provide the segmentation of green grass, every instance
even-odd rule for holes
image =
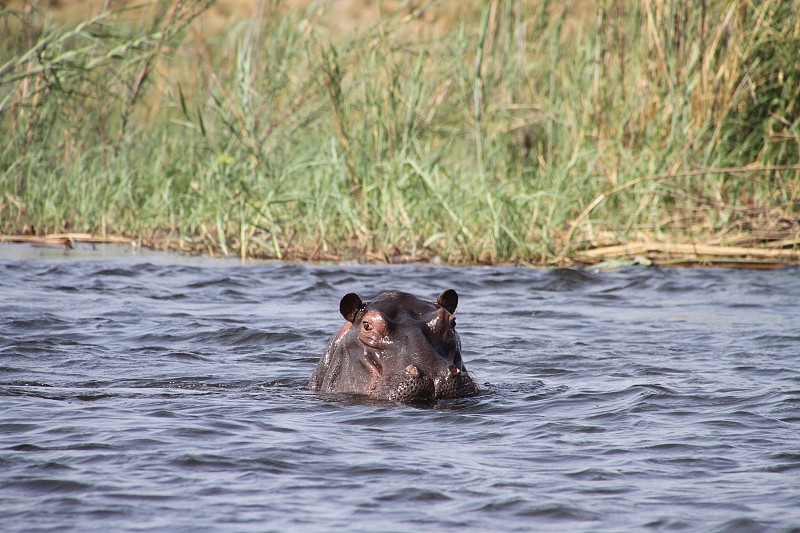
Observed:
[[[690,9],[685,2],[600,3],[586,24],[559,3],[503,1],[476,3],[441,37],[423,34],[408,7],[353,35],[332,35],[319,23],[325,12],[285,14],[273,3],[221,35],[201,42],[188,36],[205,6],[196,2],[160,2],[161,9],[108,11],[70,28],[5,9],[0,16],[7,33],[0,44],[0,230],[4,233],[72,231],[123,234],[153,245],[227,255],[292,259],[434,257],[450,263],[501,262],[560,263],[582,249],[637,240],[726,243],[799,238],[800,230],[800,4],[778,1],[702,2]]]

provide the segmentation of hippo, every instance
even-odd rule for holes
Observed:
[[[340,301],[340,312],[347,322],[331,340],[310,379],[309,389],[326,393],[339,393],[363,395],[374,399],[405,403],[432,402],[442,399],[460,398],[478,395],[481,391],[467,371],[462,360],[460,338],[455,329],[456,321],[454,315],[459,297],[454,289],[443,291],[434,302],[422,300],[411,294],[397,291],[385,292],[365,302],[355,293],[346,294]]]

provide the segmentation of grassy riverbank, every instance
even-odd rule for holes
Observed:
[[[591,256],[585,251],[615,245],[646,242],[637,255],[681,245],[734,246],[776,251],[780,261],[797,261],[800,231],[800,10],[799,2],[688,2],[582,2],[578,3],[509,1],[418,3],[380,12],[350,32],[335,31],[336,2],[328,9],[292,11],[280,2],[261,2],[248,17],[210,32],[202,2],[177,2],[101,12],[78,23],[58,23],[20,8],[2,10],[0,52],[0,229],[4,234],[77,232],[124,235],[151,246],[246,257],[391,260],[439,258],[448,263],[509,262],[557,264],[627,255],[617,247]]]

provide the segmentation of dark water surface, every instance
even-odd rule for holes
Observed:
[[[244,265],[161,256],[16,258],[0,247],[0,531],[680,531],[800,531],[800,269],[769,271],[633,269],[606,273],[512,268]],[[431,298],[451,286],[461,295],[457,316],[467,366],[486,390],[484,395],[426,408],[322,398],[304,387],[328,339],[342,324],[337,305],[344,292],[356,291],[367,298],[391,287]]]

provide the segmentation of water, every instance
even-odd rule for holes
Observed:
[[[17,256],[8,245],[0,250],[0,526],[2,531],[684,531],[800,531],[800,269],[768,271],[633,269],[605,273],[510,268],[248,265],[160,256]],[[486,390],[483,395],[426,408],[320,397],[304,387],[327,341],[343,322],[337,312],[340,296],[353,290],[366,297],[391,287],[432,298],[449,286],[460,292],[458,319],[466,365]]]

